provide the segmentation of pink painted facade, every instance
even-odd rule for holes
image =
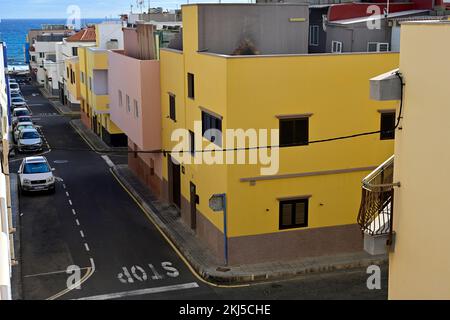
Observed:
[[[124,51],[109,51],[109,71],[108,82],[110,101],[110,113],[111,119],[128,137],[129,149],[133,151],[152,150],[158,150],[162,149],[161,124],[160,89],[160,64],[158,60],[141,60],[125,55]],[[162,154],[131,153],[129,157],[129,166],[136,174],[140,178],[157,193],[159,193],[159,182],[162,176]],[[137,102],[137,113],[135,107]]]

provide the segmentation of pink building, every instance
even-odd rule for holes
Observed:
[[[128,148],[133,151],[152,150],[160,150],[162,145],[161,130],[160,85],[160,66],[159,61],[155,59],[155,51],[152,25],[140,25],[136,28],[124,28],[124,50],[109,51],[109,80],[110,111],[111,119],[128,137]],[[128,162],[130,169],[158,196],[160,195],[162,179],[162,155],[158,153],[129,153]]]

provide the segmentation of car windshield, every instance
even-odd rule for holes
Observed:
[[[20,116],[29,115],[29,112],[26,110],[19,110],[14,112],[15,116]]]
[[[25,164],[23,172],[25,174],[32,174],[43,173],[47,173],[51,171],[49,167],[46,162],[42,162],[40,163],[31,163]]]
[[[11,89],[19,89],[19,85],[15,83],[11,83],[10,86]]]
[[[37,132],[33,131],[28,131],[30,132],[23,132],[21,138],[24,139],[36,139],[40,138],[39,134]]]
[[[24,102],[26,101],[22,98],[18,97],[14,98],[13,97],[12,102]]]
[[[24,122],[31,122],[31,118],[27,117],[22,117],[18,119],[18,121],[19,123]]]
[[[18,131],[20,131],[24,129],[33,129],[33,126],[31,125],[19,125],[17,128]]]

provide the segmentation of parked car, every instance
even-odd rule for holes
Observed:
[[[13,138],[15,143],[17,143],[18,140],[21,132],[24,129],[35,129],[35,128],[32,122],[21,122],[17,124],[13,133]]]
[[[11,93],[10,95],[11,99],[16,98],[24,98],[21,93]]]
[[[11,98],[11,108],[13,109],[19,107],[27,107],[27,103],[25,99],[22,97],[14,97],[16,98]]]
[[[9,83],[18,83],[16,79],[14,78],[9,78]]]
[[[19,192],[23,193],[26,191],[42,191],[46,190],[54,194],[56,188],[55,179],[51,168],[46,158],[42,156],[36,156],[34,157],[26,157],[22,162],[19,168],[18,174],[19,176]]]
[[[13,120],[12,127],[12,128],[13,133],[17,125],[19,125],[23,123],[27,123],[29,122],[34,124],[34,122],[32,122],[32,118],[29,116],[19,116],[14,122]]]
[[[41,151],[43,147],[43,144],[42,139],[39,133],[36,129],[32,128],[34,129],[23,129],[20,133],[18,137],[17,144],[17,150],[20,152],[34,152]]]
[[[9,83],[10,92],[13,93],[21,93],[19,84],[15,83]]]
[[[12,113],[12,120],[13,126],[16,121],[17,121],[18,117],[23,116],[27,116],[31,117],[31,114],[28,108],[22,107],[20,108],[15,108]]]

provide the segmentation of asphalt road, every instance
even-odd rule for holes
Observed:
[[[193,274],[110,173],[108,165],[100,155],[91,151],[88,146],[69,124],[70,118],[59,115],[50,103],[33,86],[24,86],[22,90],[32,109],[34,119],[48,143],[50,149],[44,152],[59,179],[55,195],[41,194],[24,195],[20,197],[20,208],[22,284],[24,299],[78,299],[83,298],[116,299],[387,299],[386,269],[382,268],[382,290],[369,290],[366,286],[367,275],[365,269],[310,276],[283,282],[260,284],[236,288],[219,288],[204,283]],[[81,289],[67,290],[67,282],[70,275],[65,272],[69,266],[80,267]],[[17,155],[10,162],[11,171],[16,172],[24,155]],[[127,157],[112,157],[113,161],[125,162]]]

